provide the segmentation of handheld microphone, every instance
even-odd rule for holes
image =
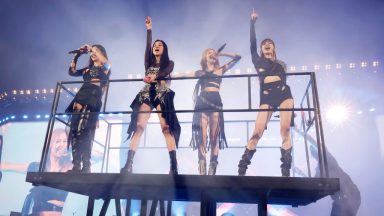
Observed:
[[[226,44],[225,42],[217,51],[217,55],[218,54],[225,48]]]
[[[88,53],[88,52],[87,48],[81,48],[79,49],[70,51],[70,52],[67,53],[69,54],[79,54]]]
[[[80,50],[73,50],[67,53],[70,54],[79,54],[83,52]]]

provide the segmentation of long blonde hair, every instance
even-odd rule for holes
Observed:
[[[200,63],[202,70],[206,71],[207,69],[207,57],[206,59],[208,52],[212,50],[216,52],[216,50],[212,48],[207,48],[209,49],[204,50],[202,54],[202,57]],[[218,58],[214,66],[216,68],[220,67],[220,64]]]

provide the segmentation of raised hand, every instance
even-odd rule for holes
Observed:
[[[254,7],[251,14],[251,19],[254,23],[258,17],[258,15],[255,10]]]
[[[147,29],[151,29],[152,28],[152,24],[151,17],[149,16],[147,16],[145,20],[145,24]]]

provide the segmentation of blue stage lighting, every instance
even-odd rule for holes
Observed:
[[[23,115],[23,119],[28,119],[28,115]]]
[[[41,118],[41,115],[36,115],[36,118],[39,119]]]

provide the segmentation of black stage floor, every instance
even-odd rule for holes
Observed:
[[[163,200],[184,201],[197,201],[202,203],[202,207],[206,208],[219,202],[238,203],[257,203],[265,206],[261,209],[259,207],[259,214],[264,208],[266,212],[266,204],[277,204],[297,206],[302,205],[307,205],[329,195],[333,194],[339,190],[339,180],[334,178],[313,178],[291,177],[269,177],[247,176],[210,176],[188,175],[142,174],[121,175],[117,173],[89,173],[85,174],[71,173],[34,173],[31,172],[27,174],[26,181],[36,185],[43,185],[63,190],[88,196],[91,199],[102,199],[106,200],[115,199]],[[215,210],[202,210],[200,211],[209,214]]]

